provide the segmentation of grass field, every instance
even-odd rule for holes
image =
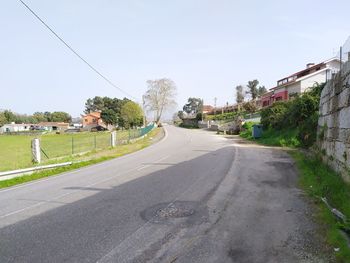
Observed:
[[[152,130],[148,133],[148,136],[129,144],[125,144],[119,145],[115,148],[109,148],[101,150],[93,151],[83,155],[72,158],[69,158],[74,161],[78,161],[69,166],[66,166],[48,170],[44,170],[35,172],[29,175],[16,177],[11,179],[5,180],[0,181],[0,189],[28,182],[42,178],[56,175],[61,173],[66,172],[86,166],[94,164],[122,156],[142,149],[160,140],[164,135],[164,133],[161,128],[157,128]],[[70,157],[65,157],[67,158],[60,159],[60,161],[64,161]]]
[[[43,163],[52,163],[58,158],[71,156],[75,154],[84,153],[97,150],[109,148],[110,146],[110,133],[106,132],[98,132],[94,133],[84,132],[85,133],[65,134],[47,134],[37,137],[40,139],[42,151],[42,159]],[[0,171],[5,171],[30,167],[33,166],[31,154],[31,140],[36,136],[22,135],[0,135]],[[117,140],[118,144],[127,142],[129,135],[129,131],[117,131]],[[131,138],[136,137],[138,134],[134,131],[130,131]]]

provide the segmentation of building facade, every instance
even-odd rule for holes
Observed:
[[[340,67],[340,60],[337,58],[333,58],[317,64],[311,63],[307,64],[305,69],[283,78],[277,81],[277,86],[273,88],[268,92],[263,95],[261,99],[263,108],[270,105],[276,101],[284,101],[288,100],[294,96],[302,93],[306,91],[310,88],[317,83],[323,83],[332,78],[333,75],[339,71]]]

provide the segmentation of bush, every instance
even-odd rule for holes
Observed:
[[[179,127],[190,129],[198,129],[199,128],[198,125],[192,125],[181,123],[180,122]]]
[[[208,115],[207,114],[206,119],[211,120],[225,121],[226,120],[232,120],[239,114],[236,112],[230,112],[226,113],[213,115]]]
[[[271,106],[267,108],[266,108],[261,111],[261,123],[266,129],[270,128],[281,129],[285,127],[287,123],[286,122],[286,117],[288,114],[291,102],[276,102]]]

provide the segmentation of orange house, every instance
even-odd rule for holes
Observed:
[[[91,128],[99,126],[101,126],[105,128],[107,128],[107,126],[103,121],[101,117],[101,112],[92,112],[85,115],[82,115],[83,124],[83,128]]]

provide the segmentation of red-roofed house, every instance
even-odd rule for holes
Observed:
[[[83,129],[88,130],[95,127],[101,126],[105,128],[107,128],[107,126],[103,121],[101,117],[101,112],[92,112],[85,115],[81,115],[82,117],[83,125]]]
[[[203,114],[206,114],[212,112],[214,109],[214,107],[210,105],[203,105]]]

